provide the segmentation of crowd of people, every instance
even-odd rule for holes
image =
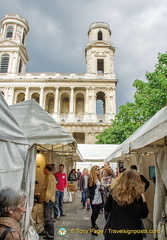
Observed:
[[[41,191],[40,200],[44,207],[44,231],[39,234],[43,235],[43,239],[54,239],[54,221],[66,216],[63,210],[63,202],[64,192],[67,186],[67,181],[75,183],[81,192],[81,200],[83,209],[91,210],[91,235],[98,236],[97,231],[99,228],[96,222],[100,213],[104,213],[104,218],[106,222],[104,229],[104,240],[142,240],[144,237],[144,225],[142,219],[146,218],[148,214],[148,210],[144,194],[149,186],[149,182],[143,175],[139,175],[136,165],[132,165],[128,170],[124,169],[122,173],[114,172],[107,161],[101,169],[98,165],[94,165],[89,171],[86,167],[81,174],[79,170],[72,169],[68,177],[64,171],[64,165],[60,164],[57,172],[53,172],[53,166],[50,164],[46,164],[43,171],[45,175],[45,179]],[[25,212],[25,207],[26,197],[24,193],[7,187],[0,191],[0,239],[13,240],[13,239],[20,240],[21,238],[21,231],[19,223]]]

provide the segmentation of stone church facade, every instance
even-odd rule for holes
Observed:
[[[89,41],[85,49],[86,65],[87,69],[86,73],[49,73],[26,73],[26,66],[28,59],[29,61],[26,45],[26,38],[29,31],[29,26],[27,20],[16,14],[8,14],[1,20],[0,45],[0,89],[9,105],[33,98],[63,127],[72,134],[78,143],[82,143],[91,144],[96,142],[96,135],[104,131],[104,129],[111,125],[111,119],[113,119],[116,113],[116,101],[115,96],[117,80],[115,76],[114,67],[114,55],[115,49],[110,41],[111,31],[109,25],[103,22],[95,22],[90,25],[88,32]]]

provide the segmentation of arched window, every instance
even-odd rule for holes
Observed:
[[[40,97],[39,93],[34,93],[31,95],[31,99],[35,99],[37,102],[38,104],[39,102]]]
[[[13,26],[8,26],[6,36],[6,38],[12,38],[13,34]]]
[[[84,113],[84,95],[82,93],[78,93],[76,96],[76,102],[75,100],[76,104],[75,110],[76,114],[78,114],[83,115]]]
[[[98,40],[103,40],[103,35],[101,31],[99,31],[98,34]]]
[[[0,73],[7,73],[8,69],[9,59],[9,55],[7,54],[3,54],[1,58],[0,65]]]
[[[74,131],[73,136],[79,145],[80,144],[85,144],[85,133],[81,132],[75,132]]]
[[[16,103],[17,103],[21,102],[25,100],[25,93],[19,93],[17,96]]]
[[[54,101],[55,97],[53,93],[48,93],[46,96],[45,109],[48,113],[53,114],[54,112]]]
[[[69,112],[69,98],[70,100],[69,95],[68,93],[64,93],[61,95],[61,99],[60,112],[62,114],[68,114]]]
[[[98,92],[96,96],[96,114],[105,114],[105,94],[102,92]]]

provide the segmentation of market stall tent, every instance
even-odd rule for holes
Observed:
[[[104,160],[120,145],[112,144],[78,144],[78,149],[80,152],[82,156],[84,161],[91,162],[104,162]]]
[[[7,186],[13,187],[16,189],[21,189],[22,182],[24,169],[24,165],[26,161],[26,157],[28,148],[28,141],[26,137],[21,130],[17,122],[5,100],[3,96],[0,91],[0,189],[1,189]]]
[[[58,125],[52,117],[44,110],[40,106],[35,100],[31,99],[31,100],[24,101],[10,106],[10,108],[18,123],[21,129],[26,136],[30,145],[26,161],[24,176],[24,189],[27,194],[28,198],[28,202],[26,215],[25,228],[25,236],[29,226],[29,222],[34,200],[35,174],[36,176],[36,146],[40,146],[46,150],[51,151],[55,151],[61,147],[62,145],[66,146],[70,146],[72,150],[76,148],[76,144],[75,139],[66,132],[62,127]]]
[[[156,179],[154,201],[154,211],[153,215],[154,229],[158,229],[158,223],[160,222],[163,211],[167,214],[167,156],[167,106],[159,111],[149,120],[135,132],[114,151],[105,161],[115,161],[121,159],[125,159],[134,156],[137,158],[139,165],[142,160],[143,156],[147,154],[152,155],[155,160],[156,168]]]
[[[24,133],[27,137],[30,144],[32,145],[35,143],[37,143],[47,147],[50,149],[52,149],[51,145],[53,145],[54,150],[58,145],[73,144],[75,145],[75,139],[52,118],[50,114],[49,114],[33,99],[25,101],[10,106],[10,108],[15,117]]]

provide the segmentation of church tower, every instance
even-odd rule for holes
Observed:
[[[29,29],[28,22],[22,17],[16,14],[8,14],[2,19],[1,23],[0,44],[0,73],[11,73],[15,74],[20,73],[25,73],[26,69],[26,65],[28,60],[28,56],[26,48],[26,38],[29,31]]]
[[[105,74],[114,74],[114,55],[115,49],[110,42],[111,31],[109,26],[107,23],[103,22],[95,22],[90,25],[88,32],[89,42],[86,47],[85,50],[87,69],[87,73],[92,73],[96,74],[100,73]]]

